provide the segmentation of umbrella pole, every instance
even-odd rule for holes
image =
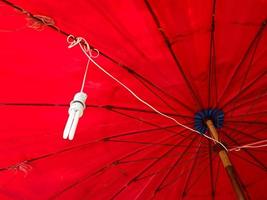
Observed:
[[[234,168],[230,160],[226,151],[227,150],[221,149],[219,152],[219,156],[227,173],[230,180],[233,188],[237,196],[238,200],[244,200],[246,199],[242,188],[236,174],[234,170]],[[207,119],[206,124],[211,134],[214,139],[219,140],[218,132],[217,131],[213,124],[212,120],[208,120]]]

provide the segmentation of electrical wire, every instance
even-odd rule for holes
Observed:
[[[93,56],[92,51],[90,46],[85,39],[80,37],[76,38],[72,35],[70,35],[67,37],[67,41],[69,44],[68,48],[71,48],[82,42],[85,43],[85,46],[83,47],[86,52],[89,53],[90,58],[97,58],[99,55],[99,51],[96,49],[93,50],[97,53],[94,55]],[[86,68],[84,74],[82,83],[80,92],[84,92],[83,91],[85,84],[86,79],[88,72],[88,70],[91,59],[88,59],[86,66]]]
[[[267,147],[267,140],[262,140],[257,142],[256,142],[243,145],[229,149],[229,151],[240,151],[242,149],[249,149],[258,148]],[[261,144],[264,143],[266,144]]]
[[[83,91],[85,84],[86,79],[88,72],[89,65],[90,63],[90,59],[88,59],[86,66],[85,73],[84,74],[82,83],[80,92],[84,92]]]
[[[92,63],[107,75],[122,86],[123,87],[133,96],[139,101],[160,115],[175,122],[178,125],[193,132],[200,134],[216,143],[220,144],[226,151],[228,151],[227,147],[219,141],[213,138],[201,133],[200,132],[185,125],[179,122],[175,119],[172,117],[161,112],[157,109],[141,98],[134,92],[123,83],[107,71],[97,63],[95,62],[93,58],[95,58],[99,55],[99,51],[96,49],[91,49],[89,44],[88,43],[84,38],[80,37],[75,37],[72,35],[67,36],[67,41],[69,44],[68,48],[72,48],[78,44],[83,52]],[[92,52],[96,52],[95,56]]]

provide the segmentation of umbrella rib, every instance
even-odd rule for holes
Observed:
[[[67,148],[57,151],[45,154],[46,155],[43,155],[36,157],[26,160],[24,161],[28,163],[29,163],[39,160],[54,156],[59,154],[75,150],[81,148],[82,148],[89,145],[97,142],[98,141],[94,141],[92,142],[88,142],[84,144],[79,145]],[[11,167],[14,165],[12,165],[7,167],[1,168],[0,167],[0,171],[7,170]]]
[[[139,74],[135,72],[132,72],[135,77],[140,81],[142,80],[144,85],[145,83],[143,82],[145,82],[151,86],[156,89],[167,97],[171,99],[182,106],[183,107],[192,113],[195,113],[195,111],[190,107],[178,99],[171,95],[167,93],[159,87],[157,86],[147,79]]]
[[[180,172],[178,176],[172,181],[162,186],[161,189],[162,190],[169,186],[173,184],[177,181],[178,181],[178,179],[185,175],[186,175],[186,171],[182,171],[184,172]],[[208,157],[206,156],[200,158],[203,159],[204,158],[205,159]],[[183,197],[183,195],[181,195],[180,199],[184,198]],[[190,159],[190,161],[194,160],[195,159]],[[185,192],[180,193],[182,194]]]
[[[177,136],[178,135],[172,135],[167,137],[166,137],[163,139],[158,141],[158,142],[162,142],[170,139]],[[134,154],[130,154],[130,156],[126,156],[125,158],[125,156],[122,158],[116,161],[119,161],[120,164],[121,162],[120,161],[125,159],[131,157],[132,155],[136,155]],[[140,148],[141,150],[142,151],[152,146],[151,144],[147,144],[149,145],[144,146],[146,147]],[[180,132],[185,132],[185,130],[184,130]]]
[[[248,108],[245,114],[237,116],[233,116],[234,110],[236,109],[233,109],[233,112],[231,114],[231,119],[235,121],[235,120],[239,121],[243,121],[244,117],[253,116],[255,116],[255,113],[251,113],[253,109],[256,106],[260,99],[258,97]],[[259,114],[260,112],[257,113],[258,116],[254,119],[252,120],[255,121],[256,121],[262,117],[263,116]],[[250,121],[252,121],[251,119]],[[264,114],[263,115],[264,117]]]
[[[251,148],[250,151],[254,151],[262,153],[267,153],[267,151],[263,149]]]
[[[164,184],[166,180],[175,169],[177,167],[181,160],[185,155],[188,151],[193,143],[194,143],[197,138],[196,135],[193,140],[189,142],[191,143],[188,145],[187,146],[181,154],[175,161],[174,163],[164,176],[160,183],[159,183],[154,191],[153,197],[154,196],[164,188],[167,188],[164,185]],[[167,186],[169,186],[168,184]]]
[[[158,125],[144,120],[130,115],[123,113],[118,111],[112,110],[113,112],[118,113],[129,118],[132,118],[133,119],[144,123],[158,128],[160,128],[162,127]],[[177,132],[175,131],[170,130],[166,129],[164,130],[167,131],[167,132],[177,134]],[[189,136],[188,135],[180,134],[180,136],[185,137]]]
[[[159,173],[164,173],[172,167],[166,167],[168,168],[161,169],[155,172],[148,175],[142,177],[138,179],[137,180],[137,181],[145,179],[150,177],[154,175],[161,174]],[[174,183],[178,180],[178,178],[184,175],[185,175],[186,172],[184,171],[183,173],[179,173],[181,174],[177,177],[176,178],[176,179],[169,183],[164,185],[162,188],[162,189],[168,186],[169,185],[173,184]],[[207,156],[204,156],[200,158],[202,159],[204,158],[205,160]],[[191,159],[189,160],[186,161],[189,162],[193,160],[194,159]]]
[[[238,105],[233,108],[229,109],[230,110],[224,109],[226,110],[225,114],[227,114],[233,111],[234,110],[239,109],[237,108],[241,108],[248,105],[249,103],[249,106],[252,102],[253,104],[255,100],[261,100],[262,98],[267,96],[266,90],[265,92],[264,90],[263,94],[262,92],[260,96],[255,96],[254,98],[248,99],[246,98],[244,99],[248,101],[242,102]]]
[[[263,167],[256,163],[252,161],[247,159],[248,158],[241,157],[243,156],[238,155],[238,153],[236,154],[231,154],[236,157],[237,157],[242,160],[247,162],[248,163],[249,163],[254,166],[255,166],[262,170],[266,172],[267,170],[263,168]]]
[[[159,95],[154,91],[147,85],[146,84],[143,80],[138,78],[138,76],[135,78],[146,88],[153,94],[162,102],[169,108],[173,111],[178,114],[177,110],[172,106],[165,100]],[[185,106],[183,106],[187,108],[189,107]],[[191,109],[190,111],[192,112]]]
[[[186,175],[186,171],[184,170],[185,171],[181,171],[177,177],[176,175],[176,178],[172,181],[162,186],[160,190],[161,191],[167,187],[173,184],[178,181],[178,179],[185,175]],[[190,161],[195,160],[195,155],[193,159],[191,157]],[[204,156],[200,158],[203,159],[204,158],[205,160],[207,156]],[[184,167],[186,168],[189,166]],[[181,198],[183,198],[182,196]]]
[[[120,133],[120,134],[113,135],[106,137],[103,138],[104,141],[110,141],[110,139],[119,137],[128,136],[134,135],[138,134],[143,133],[145,134],[150,132],[155,131],[163,130],[171,128],[180,127],[177,125],[170,125],[172,126],[167,126],[159,127],[151,129],[147,129],[140,131],[142,132],[138,131],[132,131],[124,133]]]
[[[241,118],[249,116],[260,115],[267,115],[267,111],[266,110],[262,110],[259,112],[255,112],[253,113],[249,112],[245,114],[235,115],[231,117],[234,119],[238,118],[237,119],[240,117]]]
[[[153,176],[151,176],[149,180],[146,182],[145,186],[141,188],[141,190],[137,195],[135,198],[135,200],[139,199],[140,197],[148,187],[151,183],[152,181],[155,177],[155,175]]]
[[[111,200],[115,199],[118,195],[122,192],[130,185],[135,182],[141,176],[147,171],[153,167],[156,164],[161,161],[164,157],[169,155],[169,153],[173,151],[177,146],[174,146],[170,148],[162,154],[161,155],[159,158],[148,165],[136,175],[131,179],[120,189],[116,192],[115,193],[110,199]],[[191,134],[191,138],[190,136],[184,138],[180,141],[177,142],[176,145],[179,145],[186,141],[186,140],[191,139],[192,135]]]
[[[234,101],[235,101],[240,98],[241,95],[243,94],[253,86],[267,74],[267,71],[265,71],[257,77],[246,86],[246,87],[241,90],[233,97],[229,100],[223,105],[222,104],[221,109],[223,109],[228,106],[228,105]]]
[[[87,175],[89,176],[83,177],[81,178],[74,183],[66,187],[62,190],[59,192],[57,192],[50,197],[49,200],[59,199],[58,198],[58,197],[69,190],[70,190],[76,186],[82,183],[88,179],[101,173],[104,173],[106,171],[106,167],[103,167],[101,168],[94,173]]]
[[[235,132],[239,132],[238,133],[243,135],[244,136],[248,136],[246,137],[256,140],[254,141],[262,140],[259,138],[254,136],[254,134],[255,134],[262,131],[262,130],[251,133],[253,134],[248,134],[243,131],[239,130],[235,128],[233,128],[227,125],[224,125],[225,128]],[[266,128],[267,127],[263,128],[266,129]]]
[[[139,141],[123,140],[109,139],[106,141],[111,142],[125,143],[140,144],[150,144],[156,146],[176,146],[175,144],[165,143],[148,142]],[[187,147],[187,145],[180,145],[182,146],[178,146],[181,147]],[[190,146],[193,148],[198,148],[195,146]]]
[[[111,139],[109,140],[108,141],[108,142],[112,142],[125,143],[140,144],[151,144],[153,146],[175,146],[175,144],[163,143],[147,142],[138,141],[124,140],[117,140]]]
[[[181,157],[178,157],[173,165],[169,168],[167,173],[165,175],[162,180],[158,185],[154,191],[154,197],[155,197],[157,193],[168,187],[176,182],[180,178],[187,173],[185,172],[187,171],[181,171],[174,180],[168,183],[164,183],[170,175],[177,167],[178,165],[185,155],[186,154],[187,154],[189,149],[190,149],[191,144],[192,144],[196,141],[196,137],[192,140],[185,150],[184,150],[180,156]],[[196,152],[193,153],[195,153],[199,151],[201,144],[200,142],[199,144]],[[188,160],[191,161],[195,159],[195,155],[193,159],[192,158],[192,157]],[[204,156],[200,158],[205,158],[205,156]],[[184,161],[184,159],[182,163],[186,163]]]
[[[267,129],[267,127],[265,127],[259,130],[252,132],[251,131],[251,135],[246,133],[243,131],[239,130],[235,128],[233,128],[229,126],[224,126],[228,129],[232,131],[237,132],[249,138],[251,138],[257,142],[261,140],[265,140],[264,139],[256,137],[255,136],[256,134],[261,132]],[[238,139],[237,138],[235,139],[239,141],[239,143],[247,143],[247,140],[246,142],[242,142]],[[233,139],[233,136],[237,136],[232,134],[231,135]],[[237,144],[232,141],[234,143],[235,147],[236,145]]]
[[[225,123],[236,123],[247,124],[258,125],[267,126],[267,123],[262,121],[246,121],[242,120],[244,121],[234,120],[225,120]]]
[[[216,0],[213,0],[212,3],[212,15],[211,20],[210,43],[209,63],[208,78],[208,107],[210,107],[212,91],[211,90],[212,79],[214,78],[215,82],[215,88],[217,88],[216,74],[215,67],[216,69],[215,62],[215,48],[214,41],[215,23],[216,5]],[[216,93],[215,91],[215,94],[217,97]]]
[[[250,157],[260,166],[261,166],[261,169],[265,171],[267,171],[267,168],[264,163],[262,163],[259,159],[246,149],[243,149],[244,152]],[[240,146],[239,142],[238,142],[227,134],[226,132],[222,130],[225,134],[226,136],[227,137],[238,146]]]
[[[155,111],[143,109],[136,108],[130,107],[121,106],[113,105],[107,104],[109,105],[100,105],[86,104],[86,107],[89,108],[100,108],[109,110],[112,109],[125,110],[129,111],[147,113],[156,114],[158,115]],[[33,106],[54,107],[69,107],[69,104],[65,104],[43,103],[20,103],[4,102],[0,102],[0,106]],[[181,115],[177,113],[161,112],[164,114],[171,116],[181,117],[184,118],[188,118],[192,119],[192,117],[185,115]]]
[[[204,173],[207,169],[208,171],[208,165],[198,174],[200,175],[196,177],[193,183],[189,186],[188,186],[186,194],[192,189],[192,188],[200,179],[205,173]],[[213,155],[212,159],[213,161],[216,157],[217,156]]]
[[[211,101],[211,97],[212,93],[211,88],[212,82],[212,78],[214,78],[215,82],[215,94],[216,104],[217,102],[217,86],[216,73],[215,68],[216,70],[215,59],[215,43],[214,39],[215,25],[216,4],[216,0],[213,0],[212,3],[212,14],[211,23],[210,42],[210,61],[209,65],[208,84],[208,107],[210,107]],[[209,162],[210,180],[211,194],[212,200],[216,199],[215,198],[215,190],[213,174],[212,159],[212,152],[211,141],[208,142],[209,146]],[[212,77],[212,72],[214,73],[213,76],[215,77]]]
[[[185,181],[184,184],[183,190],[182,190],[180,199],[183,199],[186,195],[186,190],[188,186],[190,179],[194,170],[196,166],[197,160],[201,157],[199,156],[200,150],[200,145],[197,151],[191,166],[190,170],[189,170]]]
[[[131,157],[137,153],[140,153],[138,152],[143,151],[151,147],[152,145],[150,144],[148,144],[144,147],[139,148],[137,152],[135,150],[134,153],[131,153],[126,156],[124,156],[121,158],[115,161],[117,164],[125,164],[125,162],[121,160],[124,160],[130,157]],[[177,136],[178,135],[170,135],[172,136],[165,137],[165,138],[158,141],[159,142],[167,141],[168,140],[173,138]],[[184,132],[184,131],[185,130],[181,131]]]
[[[159,158],[160,157],[149,157],[147,158],[139,159],[135,160],[131,160],[121,161],[120,164],[124,164],[133,163],[145,161],[150,160],[155,160]],[[177,158],[178,155],[180,155],[180,151],[179,154],[175,154],[174,156],[167,156],[164,158]],[[183,163],[184,162],[188,162],[194,160],[191,158],[189,159],[184,159]],[[206,153],[202,153],[202,155],[205,155],[201,157],[203,158],[206,158]],[[196,152],[189,152],[187,153],[193,154]],[[139,178],[138,180],[140,180]],[[154,176],[154,173],[153,174]]]
[[[169,108],[176,113],[178,113],[176,109],[164,100],[162,97],[157,94],[149,87],[142,81],[138,79],[141,84],[144,85],[145,89],[146,88],[153,94],[162,102]]]
[[[199,108],[203,108],[202,102],[201,101],[199,97],[193,88],[192,85],[186,75],[178,59],[173,50],[170,42],[166,34],[161,27],[161,26],[160,22],[153,9],[148,0],[145,0],[145,3],[148,9],[148,10],[152,17],[157,27],[157,28],[160,32],[170,53],[176,64],[187,86],[190,91],[193,98],[197,104]]]
[[[131,111],[138,112],[149,113],[158,115],[159,114],[152,110],[139,109],[137,108],[125,107],[117,106],[109,105],[105,105],[107,106],[102,106],[105,108],[110,110],[114,109],[121,110]],[[193,120],[193,118],[191,116],[183,115],[177,113],[173,113],[163,112],[162,113],[170,116],[174,116],[184,118],[188,118]]]
[[[213,65],[214,67],[213,72],[214,76],[213,74],[214,78],[214,90],[215,96],[214,94],[215,98],[215,105],[218,104],[218,85],[217,78],[217,74],[216,65],[217,67],[216,62],[216,49],[215,44],[215,40],[214,38],[213,50],[214,48],[213,57],[214,57],[213,60]]]
[[[125,164],[134,163],[146,161],[151,160],[155,160],[159,158],[160,157],[152,156],[150,157],[149,157],[138,159],[131,159],[119,162],[122,164]],[[179,156],[181,152],[178,153],[164,157],[167,158],[177,158],[177,156]],[[200,155],[203,157],[201,158],[205,158],[207,157],[206,152],[202,152]],[[187,158],[189,159],[184,159],[184,162],[188,162],[194,160],[191,158]],[[188,151],[188,154],[195,154],[195,151]]]
[[[20,103],[4,102],[0,102],[0,106],[31,106],[33,107],[38,106],[43,107],[41,106],[46,107],[69,107],[69,104],[62,104],[46,103]]]
[[[216,173],[215,179],[214,190],[214,194],[216,194],[217,183],[218,183],[220,172],[220,165],[221,163],[219,159],[218,162]]]
[[[255,42],[255,46],[250,59],[247,69],[243,78],[242,82],[240,86],[240,90],[239,91],[242,89],[245,84],[246,80],[247,80],[248,74],[252,67],[252,65],[254,61],[257,50],[260,42],[263,36],[263,34],[260,34],[260,35],[256,41]]]
[[[210,180],[211,194],[212,200],[216,199],[215,198],[215,194],[214,179],[213,169],[212,162],[212,150],[211,141],[209,141],[209,164]]]
[[[225,96],[227,90],[228,91],[229,89],[231,84],[239,69],[243,64],[247,58],[251,50],[255,43],[263,32],[266,24],[266,21],[267,19],[265,19],[262,24],[253,38],[246,51],[244,55],[239,63],[235,68],[233,73],[228,82],[218,101],[219,102],[218,105],[219,105],[223,97]]]
[[[245,193],[247,199],[250,200],[251,200],[251,198],[246,186],[245,185],[241,178],[240,177],[238,173],[239,172],[235,170],[235,172],[237,175],[238,182],[239,182],[242,188],[242,189]]]

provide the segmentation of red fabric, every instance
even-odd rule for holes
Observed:
[[[212,187],[216,199],[235,199],[231,185],[216,153],[211,150],[212,144],[203,137],[175,126],[173,122],[155,114],[135,99],[124,89],[91,64],[84,91],[88,94],[87,109],[79,122],[74,141],[66,141],[62,139],[63,130],[68,116],[68,105],[75,93],[79,91],[87,59],[78,47],[68,49],[65,35],[46,26],[37,30],[31,27],[32,19],[4,2],[0,2],[0,45],[0,86],[1,121],[0,132],[0,199],[109,199],[113,197],[120,199],[175,199],[179,198],[192,199],[212,199]],[[212,76],[209,87],[211,26],[214,1],[121,1],[93,0],[89,2],[85,0],[68,1],[28,0],[11,0],[14,4],[33,14],[50,17],[56,22],[56,26],[67,33],[86,38],[89,43],[104,54],[94,60],[131,88],[141,97],[163,112],[169,113],[179,121],[193,128],[194,113],[209,107],[219,107],[225,112],[225,123],[219,134],[229,148],[257,141],[266,138],[266,98],[267,34],[262,22],[267,19],[267,2],[263,0],[216,1],[214,20],[214,44]],[[265,191],[267,180],[266,168],[267,163],[266,148],[252,150],[232,152],[229,155],[251,199],[267,199]],[[120,141],[111,141],[102,139],[121,134],[127,135],[112,138]],[[169,151],[165,157],[149,167],[155,160]],[[178,67],[171,50],[179,61]],[[134,70],[134,73],[127,71],[124,66]],[[154,84],[157,88],[144,81],[145,79]],[[157,187],[164,187],[156,193]],[[120,158],[122,163],[116,163]]]

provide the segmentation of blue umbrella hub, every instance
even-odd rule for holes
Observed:
[[[205,134],[207,132],[208,128],[205,122],[207,121],[205,120],[212,120],[215,127],[218,128],[222,128],[224,120],[224,113],[222,110],[214,108],[208,108],[210,109],[205,109],[200,111],[196,113],[194,119],[194,123],[195,129],[201,133],[201,134]]]

